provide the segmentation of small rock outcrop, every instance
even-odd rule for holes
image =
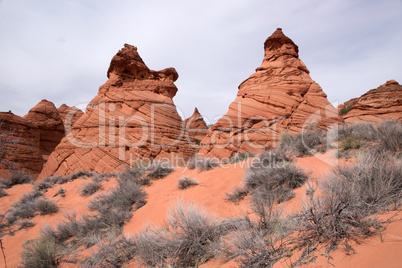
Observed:
[[[40,150],[40,130],[33,124],[27,120],[10,112],[0,112],[0,177],[7,178],[12,170],[17,170],[22,171],[36,177],[41,171],[43,164],[43,159]]]
[[[324,128],[333,123],[342,122],[342,118],[338,114],[337,109],[330,104],[320,86],[311,79],[309,71],[298,55],[298,46],[289,38],[283,34],[282,29],[278,28],[264,43],[265,52],[263,62],[249,78],[240,84],[236,99],[230,104],[228,112],[216,123],[210,128],[207,135],[201,143],[200,155],[221,157],[229,157],[236,152],[258,152],[277,145],[281,132],[297,133],[305,127],[313,125],[320,128]]]
[[[140,159],[150,159],[169,160],[175,162],[179,159],[189,157],[195,152],[185,139],[185,130],[181,119],[172,100],[178,90],[174,83],[178,78],[175,68],[169,68],[159,71],[150,70],[139,55],[136,47],[126,44],[113,58],[107,73],[108,81],[100,87],[97,95],[88,105],[84,114],[76,121],[71,130],[50,156],[40,176],[42,178],[53,175],[66,175],[80,170],[93,171],[100,173],[118,171],[135,164]]]
[[[63,104],[57,109],[63,122],[65,129],[71,129],[71,127],[84,113],[79,109],[73,106],[74,107],[71,107],[65,104]]]
[[[343,107],[349,107],[348,111],[343,116],[345,122],[352,123],[364,121],[376,123],[386,120],[395,120],[401,123],[402,119],[402,87],[396,80],[391,80],[375,89],[370,90],[359,98],[356,98],[344,103]]]
[[[46,158],[50,155],[65,135],[64,126],[63,122],[57,109],[53,103],[46,100],[42,100],[27,113],[23,118],[29,121],[39,129],[40,135],[40,150],[42,155]]]
[[[188,118],[184,121],[185,126],[190,138],[194,141],[199,144],[200,142],[206,135],[208,128],[202,116],[199,112],[197,108],[195,108],[193,114]]]

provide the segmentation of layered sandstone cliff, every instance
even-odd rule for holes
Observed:
[[[27,120],[10,112],[0,112],[0,177],[6,178],[10,175],[10,171],[16,171],[18,170],[30,174],[35,178],[40,172],[43,165],[43,159],[40,150],[40,130],[33,124]]]
[[[342,105],[345,107],[349,107],[350,109],[343,117],[346,123],[353,123],[361,121],[366,121],[376,123],[386,120],[396,120],[401,123],[402,119],[402,87],[396,80],[391,80],[375,89],[370,90],[360,97],[351,100]]]
[[[98,94],[89,104],[85,112],[73,125],[71,133],[67,134],[56,149],[51,155],[42,172],[40,178],[55,175],[64,175],[80,170],[96,171],[100,173],[117,171],[134,164],[140,159],[151,159],[169,160],[175,162],[179,158],[187,158],[193,154],[194,150],[185,138],[185,131],[181,118],[178,114],[172,99],[176,95],[177,89],[174,83],[179,76],[173,67],[158,71],[149,70],[139,55],[136,47],[126,44],[112,59],[107,75],[109,80],[99,88]]]
[[[201,143],[203,147],[200,151],[201,155],[207,156],[228,157],[237,152],[259,152],[267,148],[276,146],[281,132],[297,133],[305,127],[314,126],[324,128],[333,123],[342,122],[342,118],[338,115],[337,110],[330,104],[320,86],[311,79],[309,71],[305,65],[299,58],[297,45],[278,28],[264,43],[265,54],[261,66],[246,80],[240,85],[236,99],[230,104],[228,112],[216,123],[210,129]]]

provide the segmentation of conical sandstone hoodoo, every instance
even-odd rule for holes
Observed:
[[[359,98],[355,98],[344,103],[340,108],[345,107],[343,118],[347,123],[364,122],[369,122],[378,123],[385,120],[395,120],[398,122],[402,122],[402,87],[396,80],[391,80],[375,89],[370,90]]]
[[[197,143],[199,143],[206,135],[208,128],[208,127],[204,120],[202,116],[199,112],[197,108],[195,108],[193,114],[189,118],[185,119],[184,123],[187,131],[191,139]]]
[[[282,132],[297,133],[305,127],[313,125],[322,128],[334,123],[342,122],[342,118],[338,114],[337,109],[330,104],[320,86],[311,79],[309,71],[305,65],[299,58],[297,45],[289,38],[285,36],[279,27],[264,43],[265,52],[263,62],[257,71],[241,84],[236,98],[230,105],[227,114],[211,127],[201,143],[200,156],[230,157],[236,152],[259,152],[276,145]]]
[[[168,160],[174,162],[178,159],[187,158],[193,155],[195,149],[191,147],[186,139],[186,135],[181,118],[178,114],[172,99],[176,95],[177,89],[174,83],[178,79],[178,74],[174,68],[168,68],[161,71],[154,71],[149,69],[138,54],[136,47],[126,44],[112,59],[107,75],[109,80],[99,88],[98,95],[89,103],[85,112],[73,125],[71,133],[66,136],[49,158],[39,178],[55,175],[66,175],[80,170],[93,171],[100,173],[113,172],[123,169],[127,166],[135,165],[139,159],[150,159]]]

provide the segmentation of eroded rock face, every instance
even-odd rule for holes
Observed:
[[[71,127],[84,113],[79,109],[73,106],[74,107],[69,107],[68,105],[64,104],[63,104],[57,109],[63,122],[65,129],[71,129]]]
[[[173,67],[159,71],[152,71],[145,64],[139,55],[136,47],[125,44],[124,48],[117,53],[113,58],[107,73],[109,80],[99,88],[98,95],[90,102],[85,112],[73,125],[71,133],[67,134],[56,149],[51,155],[40,176],[42,178],[53,175],[65,175],[81,170],[95,171],[101,173],[121,170],[128,166],[135,164],[137,160],[146,158],[151,159],[170,160],[176,163],[175,158],[187,158],[194,153],[194,149],[190,147],[185,137],[185,130],[172,99],[178,91],[174,83],[179,76]]]
[[[396,80],[391,80],[375,89],[370,90],[359,98],[352,99],[352,100],[345,103],[343,106],[352,105],[350,111],[343,116],[345,122],[350,123],[365,121],[376,123],[386,120],[396,120],[400,122],[402,121],[402,87]]]
[[[43,159],[39,148],[40,146],[40,130],[33,124],[27,120],[10,112],[0,112],[0,177],[8,178],[11,170],[19,170],[32,175],[35,178],[41,171],[43,164]]]
[[[39,129],[40,135],[40,148],[41,154],[47,158],[53,151],[60,142],[65,135],[63,122],[58,111],[55,106],[52,102],[46,100],[42,100],[26,114],[23,118],[29,121]]]
[[[229,157],[236,152],[259,152],[267,148],[276,147],[281,132],[296,133],[313,124],[320,128],[324,128],[333,123],[342,122],[342,118],[338,116],[337,109],[330,104],[320,86],[311,79],[308,69],[298,56],[298,47],[291,39],[285,36],[279,27],[264,43],[265,52],[263,62],[250,77],[241,84],[236,98],[230,105],[227,114],[211,127],[206,137],[200,142],[203,147],[200,151],[200,155],[221,157]]]
[[[199,112],[197,108],[195,108],[193,114],[189,118],[185,119],[184,123],[188,133],[189,133],[190,138],[197,143],[199,143],[206,135],[208,128],[202,116]]]

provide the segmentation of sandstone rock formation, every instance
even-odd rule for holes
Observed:
[[[69,107],[68,105],[64,104],[63,104],[57,109],[64,124],[65,130],[70,129],[71,129],[71,127],[84,113],[79,109],[73,106],[74,107]]]
[[[205,136],[207,132],[208,128],[203,118],[199,112],[197,108],[195,108],[193,114],[189,118],[185,119],[184,123],[187,131],[188,132],[190,137],[195,143],[199,143]]]
[[[51,154],[56,147],[64,136],[65,135],[63,122],[60,116],[58,111],[55,106],[52,102],[46,100],[42,100],[26,114],[23,118],[29,121],[39,129],[40,135],[40,148],[41,154],[46,157]]]
[[[272,146],[276,146],[281,132],[295,133],[313,124],[321,128],[333,123],[342,122],[342,118],[338,114],[336,109],[330,104],[320,86],[312,80],[305,65],[299,58],[297,45],[283,33],[279,27],[264,43],[265,54],[261,66],[246,80],[240,85],[236,99],[230,105],[227,114],[211,127],[206,137],[200,142],[203,147],[200,151],[200,156],[228,157],[237,152],[258,152]]]
[[[40,151],[40,130],[33,124],[27,120],[10,112],[0,112],[0,177],[8,178],[11,170],[19,170],[30,174],[35,178],[40,172],[43,165],[43,160]]]
[[[144,158],[176,161],[175,157],[182,157],[186,158],[192,155],[194,151],[185,139],[185,130],[172,99],[178,91],[174,83],[177,79],[178,75],[174,68],[168,68],[161,71],[154,71],[149,69],[138,54],[136,47],[126,44],[112,59],[107,75],[109,80],[99,88],[98,95],[91,101],[83,115],[77,120],[72,129],[61,142],[49,158],[40,176],[42,178],[53,175],[64,175],[80,170],[103,172],[114,172],[122,169],[126,166],[135,164],[138,159]]]
[[[365,121],[376,123],[378,123],[384,120],[396,120],[400,122],[402,121],[402,87],[396,80],[391,80],[375,89],[370,90],[360,97],[351,100],[342,105],[346,107],[351,104],[351,109],[343,117],[346,123],[351,123]]]

